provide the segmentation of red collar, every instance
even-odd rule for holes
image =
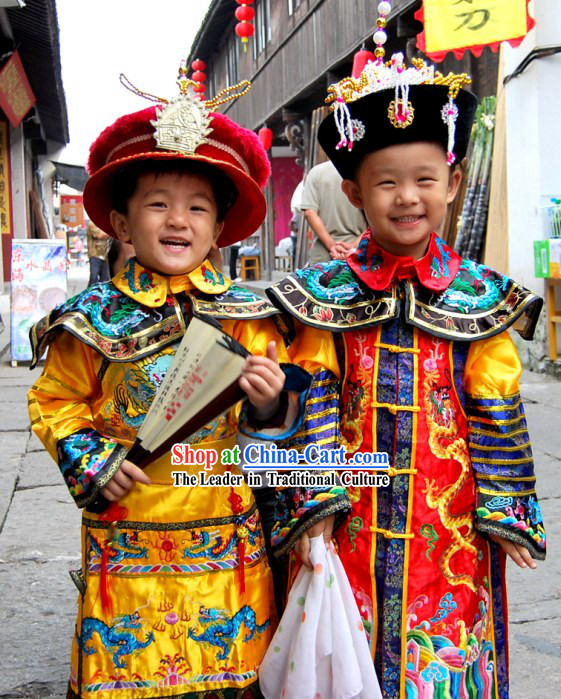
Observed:
[[[355,252],[347,258],[347,262],[356,275],[369,287],[375,290],[382,290],[388,288],[393,282],[403,279],[412,279],[416,277],[425,288],[438,292],[445,290],[450,284],[456,275],[461,263],[461,258],[436,235],[432,232],[427,253],[417,261],[407,256],[396,256],[383,249],[373,238],[369,228],[361,238]]]

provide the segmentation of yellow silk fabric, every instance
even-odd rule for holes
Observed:
[[[57,441],[83,428],[94,429],[128,447],[134,442],[134,433],[115,423],[113,413],[114,389],[126,373],[131,374],[136,362],[115,362],[111,364],[102,384],[97,377],[103,360],[100,354],[67,332],[61,332],[56,337],[49,348],[43,373],[29,392],[29,410],[32,427],[53,458],[57,460],[56,445]],[[224,330],[247,348],[252,354],[265,356],[269,341],[275,341],[279,362],[290,361],[283,341],[272,319],[267,318],[251,320],[223,320]],[[161,353],[173,353],[173,347],[165,348]]]
[[[295,339],[289,349],[290,360],[311,373],[315,371],[326,369],[332,371],[338,379],[341,375],[331,331],[323,331],[294,321],[297,333]]]
[[[168,455],[146,469],[153,482],[149,485],[139,484],[118,503],[127,510],[126,520],[113,535],[116,539],[115,551],[128,550],[122,570],[109,569],[109,586],[113,607],[109,615],[101,608],[99,552],[108,536],[107,523],[100,522],[101,516],[85,513],[82,529],[83,568],[87,583],[85,594],[80,598],[77,625],[78,633],[86,639],[93,623],[98,630],[85,645],[92,653],[81,653],[75,636],[72,651],[72,678],[77,678],[79,661],[82,668],[81,696],[99,699],[144,696],[165,696],[230,687],[243,687],[255,682],[257,670],[274,630],[272,584],[257,512],[247,517],[246,524],[253,536],[245,540],[245,565],[246,591],[241,593],[235,534],[238,526],[233,515],[229,487],[173,487],[171,471],[200,472],[200,466],[172,466]],[[127,634],[135,649],[121,655],[117,653],[119,646],[110,644],[110,634]],[[252,492],[244,483],[236,489],[244,513],[250,512],[254,503]],[[137,683],[138,688],[107,691],[98,685],[109,688],[117,675],[122,682]],[[202,448],[214,448],[219,452],[234,445],[235,437],[207,443]],[[212,470],[212,474],[222,474],[228,469],[219,462]],[[223,567],[209,570],[215,560]],[[77,693],[78,687],[75,679],[70,682]],[[142,692],[140,682],[151,688]],[[129,535],[125,544],[120,537]]]
[[[491,338],[472,343],[469,350],[464,373],[465,387],[467,393],[475,397],[492,398],[509,396],[515,394],[519,391],[519,380],[523,369],[514,343],[509,333],[505,331]]]

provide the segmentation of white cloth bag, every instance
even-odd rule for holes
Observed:
[[[382,699],[362,621],[348,580],[341,562],[331,543],[327,550],[322,535],[310,539],[311,548],[310,555],[313,571],[302,567],[291,589],[285,611],[259,670],[260,688],[266,699]]]

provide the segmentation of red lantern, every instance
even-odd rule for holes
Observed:
[[[191,66],[194,71],[192,75],[192,80],[196,83],[193,88],[194,91],[200,99],[203,99],[206,86],[205,88],[204,82],[206,79],[206,73],[203,72],[206,67],[206,63],[200,59],[197,59],[192,62]]]
[[[195,71],[204,71],[207,67],[205,62],[200,59],[197,59],[192,63],[191,68]]]
[[[192,74],[192,79],[196,82],[203,82],[205,81],[207,76],[206,75],[203,71],[197,70]]]
[[[240,6],[235,10],[235,15],[239,22],[235,27],[235,32],[241,39],[244,46],[244,51],[247,51],[247,45],[248,39],[254,34],[255,29],[251,21],[255,16],[255,11],[247,5],[253,4],[253,0],[236,0]]]
[[[258,135],[260,141],[265,149],[265,150],[269,150],[272,146],[273,136],[273,132],[269,127],[264,126],[259,130]]]
[[[368,62],[375,60],[375,55],[370,51],[364,49],[360,49],[354,56],[352,72],[352,78],[359,78],[364,68]]]
[[[247,22],[243,22],[237,24],[235,28],[236,34],[241,37],[243,41],[247,42],[248,38],[254,34],[255,30],[254,26]]]
[[[244,5],[237,8],[235,12],[236,18],[241,22],[250,22],[254,19],[255,15],[255,10],[248,6]]]

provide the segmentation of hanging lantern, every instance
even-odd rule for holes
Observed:
[[[200,59],[197,59],[192,62],[191,67],[193,71],[192,80],[196,83],[193,88],[199,99],[203,99],[206,88],[204,83],[207,77],[205,72],[203,72],[206,68],[206,63]]]
[[[269,150],[272,146],[273,138],[273,131],[269,128],[264,126],[258,131],[258,136],[265,150]]]
[[[244,47],[244,51],[247,51],[247,47],[248,39],[255,33],[255,26],[251,23],[255,16],[255,11],[249,5],[253,3],[254,0],[235,0],[241,6],[236,9],[235,14],[236,17],[239,21],[235,28],[235,32],[241,39]]]
[[[195,71],[204,71],[207,67],[205,62],[200,59],[197,59],[192,63],[191,68]]]
[[[374,53],[363,48],[354,55],[352,73],[352,78],[359,78],[365,66],[370,62],[375,60],[375,56]]]

